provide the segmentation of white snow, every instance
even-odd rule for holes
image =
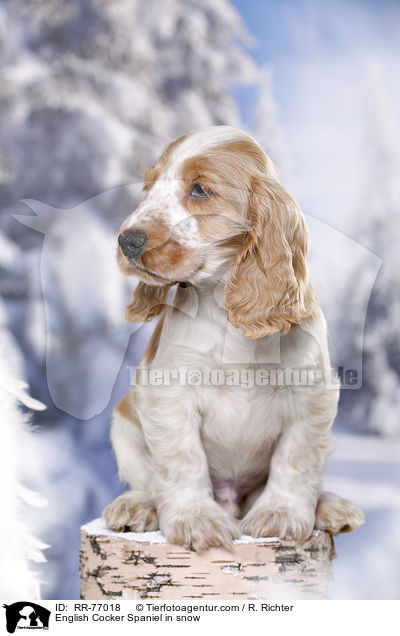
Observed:
[[[114,532],[108,529],[102,518],[97,518],[86,524],[80,528],[89,535],[100,535],[117,537],[129,541],[143,542],[153,544],[165,544],[166,540],[160,531],[154,531],[141,533],[127,532]]]
[[[46,503],[44,499],[26,487],[26,480],[30,477],[31,465],[30,461],[37,451],[35,438],[28,428],[28,418],[20,409],[21,402],[32,408],[44,409],[40,402],[31,398],[26,391],[27,385],[10,374],[10,362],[5,358],[4,351],[0,349],[0,481],[2,488],[1,501],[0,548],[1,575],[0,580],[0,597],[4,599],[20,598],[24,596],[35,599],[40,598],[40,578],[32,566],[45,560],[43,549],[49,547],[37,538],[38,526],[30,522],[29,513],[30,506],[42,506]],[[0,330],[0,345],[2,339]]]
[[[80,529],[90,535],[101,535],[117,537],[129,541],[145,542],[152,544],[165,544],[167,541],[160,531],[155,531],[139,533],[133,532],[115,532],[108,529],[102,518],[97,518],[86,524],[84,524]],[[243,535],[238,539],[233,540],[233,544],[268,543],[274,543],[281,540],[277,537],[261,537],[257,538],[247,535]],[[321,533],[318,531],[314,531],[312,536],[317,536]]]

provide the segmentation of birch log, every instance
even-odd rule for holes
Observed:
[[[212,548],[200,555],[182,546],[168,544],[160,532],[134,533],[116,533],[109,531],[101,520],[97,519],[81,528],[82,547],[80,555],[81,598],[90,600],[109,599],[217,599],[328,599],[331,577],[331,560],[334,555],[333,539],[327,533],[317,531],[304,543],[274,538],[255,539],[247,536],[235,541],[233,552],[217,548]]]

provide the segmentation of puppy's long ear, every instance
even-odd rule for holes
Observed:
[[[283,329],[283,333],[288,333],[292,324],[298,324],[311,314],[312,293],[308,278],[305,258],[308,245],[308,233],[301,211],[295,202],[274,177],[261,175],[253,178],[251,187],[250,218],[251,228],[235,264],[230,273],[225,289],[225,302],[228,319],[234,327],[242,329],[243,334],[249,338],[259,338]]]
[[[170,287],[168,286],[162,286],[150,285],[140,281],[133,294],[132,301],[127,307],[125,316],[128,321],[133,322],[140,322],[149,321],[153,318],[161,313],[165,308]]]

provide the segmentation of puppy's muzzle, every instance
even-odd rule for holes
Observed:
[[[147,240],[147,235],[141,232],[131,231],[126,232],[122,233],[118,236],[118,242],[124,255],[129,258],[133,258],[139,256],[141,252],[143,247]]]

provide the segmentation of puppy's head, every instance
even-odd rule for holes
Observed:
[[[229,267],[230,272],[225,288],[225,301],[228,319],[236,327],[241,328],[245,336],[256,338],[282,329],[288,331],[291,324],[299,322],[309,314],[305,297],[307,233],[300,210],[276,179],[272,163],[252,138],[240,130],[226,126],[215,126],[190,133],[169,145],[156,164],[145,172],[145,199],[123,223],[118,240],[118,262],[123,273],[137,275],[142,279],[128,308],[127,318],[134,322],[150,319],[162,311],[170,286],[177,282],[199,285],[218,280]]]

